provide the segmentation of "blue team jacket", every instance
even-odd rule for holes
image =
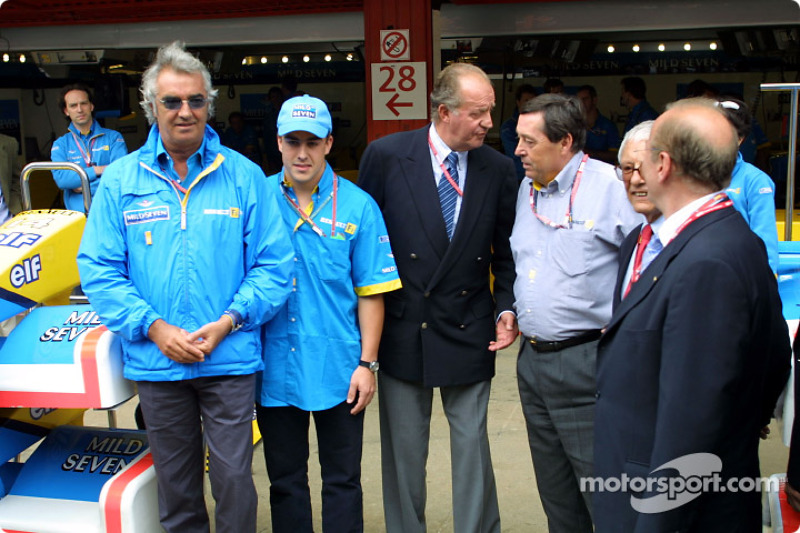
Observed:
[[[89,178],[91,193],[95,194],[99,181],[94,166],[105,166],[127,154],[128,150],[122,135],[115,131],[102,127],[94,120],[86,143],[81,140],[79,131],[70,122],[69,132],[54,141],[51,151],[51,160],[55,162],[61,162],[65,161],[74,163],[85,169]],[[64,202],[67,209],[85,212],[82,193],[77,193],[71,190],[82,186],[77,172],[65,170],[51,172],[59,188],[64,189]],[[87,165],[85,157],[89,157],[92,165]]]
[[[131,380],[171,381],[208,376],[254,373],[262,368],[259,326],[275,314],[290,293],[293,270],[293,248],[279,211],[273,191],[269,189],[262,171],[245,157],[221,145],[217,134],[207,125],[204,142],[199,152],[203,169],[183,195],[161,169],[157,157],[160,140],[157,126],[153,126],[145,146],[110,165],[103,175],[90,212],[78,256],[82,287],[106,326],[123,337],[124,375]],[[190,332],[218,318],[228,308],[239,312],[244,319],[244,328],[227,336],[202,363],[182,364],[167,358],[147,336],[150,325],[159,318]]]

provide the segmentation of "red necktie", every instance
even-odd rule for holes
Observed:
[[[646,224],[642,229],[639,237],[632,271],[628,286],[627,286],[623,297],[627,296],[627,295],[630,290],[633,283],[637,282],[640,276],[640,272],[643,254],[652,236],[653,232],[650,224]]]

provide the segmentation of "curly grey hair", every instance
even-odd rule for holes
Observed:
[[[140,104],[144,111],[149,124],[154,124],[156,120],[157,79],[162,70],[166,68],[182,74],[201,74],[203,78],[208,101],[208,116],[213,116],[215,112],[215,102],[218,92],[212,85],[210,73],[204,64],[192,54],[185,50],[185,44],[180,41],[175,41],[158,49],[155,60],[143,74],[140,90],[142,98]]]

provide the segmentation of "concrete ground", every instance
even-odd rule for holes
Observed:
[[[489,434],[497,483],[503,532],[534,533],[547,531],[546,519],[539,500],[516,383],[516,347],[499,352],[497,362],[497,375],[494,379],[489,407]],[[453,532],[453,520],[452,516],[448,427],[438,397],[433,410],[428,468],[428,485],[427,523],[429,533]],[[379,426],[376,398],[367,411],[365,426],[362,482],[364,493],[364,519],[366,532],[384,532],[381,486]],[[785,472],[788,451],[779,439],[779,431],[773,423],[772,434],[768,440],[762,442],[760,451],[762,475],[767,476],[777,472]],[[270,532],[268,482],[261,448],[259,444],[254,452],[253,471],[259,499],[258,533]],[[313,424],[311,425],[312,451],[309,464],[315,531],[322,532],[320,512],[320,481],[318,455],[314,450]],[[119,427],[133,427],[134,400],[118,410]],[[86,425],[107,425],[107,415],[102,412],[91,412],[86,415]],[[206,491],[209,508],[214,508],[208,487]]]

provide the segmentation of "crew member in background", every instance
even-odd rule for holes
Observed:
[[[623,134],[627,133],[631,129],[636,125],[642,122],[656,119],[659,115],[646,100],[646,85],[643,79],[638,77],[626,77],[621,80],[621,91],[620,104],[628,109],[629,113],[624,130]]]
[[[4,134],[0,134],[0,195],[0,224],[4,223],[16,213],[20,211],[20,198],[18,184],[19,180],[17,179],[21,172],[18,154],[19,144],[16,138]]]
[[[579,88],[576,95],[583,105],[587,126],[586,144],[583,151],[593,158],[612,164],[616,163],[620,141],[619,133],[616,125],[610,120],[602,115],[597,108],[598,96],[595,88],[590,85],[584,85]]]
[[[122,135],[113,130],[101,127],[93,118],[94,107],[90,90],[86,85],[78,83],[69,85],[63,88],[59,96],[59,107],[70,122],[67,133],[54,141],[51,151],[51,160],[55,162],[72,162],[85,169],[88,176],[92,195],[96,192],[100,179],[108,164],[127,154],[128,150]],[[57,184],[64,192],[64,203],[67,209],[85,212],[80,178],[77,173],[70,170],[56,170],[51,172]]]
[[[377,356],[384,316],[383,294],[401,287],[381,211],[370,196],[354,184],[337,176],[325,160],[333,144],[331,115],[324,101],[303,95],[284,101],[277,122],[278,144],[284,160],[283,171],[267,180],[278,199],[283,222],[291,234],[296,253],[295,278],[289,300],[264,327],[263,342],[264,373],[261,388],[257,395],[257,412],[270,484],[270,505],[273,533],[309,533],[313,531],[310,493],[308,484],[309,420],[313,414],[322,480],[322,522],[325,533],[363,531],[361,468],[364,415],[376,389]]]
[[[501,140],[505,154],[513,159],[517,178],[521,182],[525,175],[520,158],[515,153],[516,148],[519,140],[516,131],[517,123],[520,111],[525,104],[530,100],[536,97],[536,90],[531,84],[523,84],[518,87],[515,92],[515,98],[516,106],[510,118],[501,125],[500,134]]]
[[[261,157],[258,143],[258,139],[254,130],[250,125],[246,123],[244,115],[241,112],[235,111],[229,114],[229,126],[224,132],[221,137],[222,144],[242,154],[260,166],[261,164]]]
[[[779,258],[777,229],[775,211],[775,187],[771,178],[755,166],[745,161],[741,152],[742,144],[751,131],[752,118],[748,108],[743,101],[735,99],[725,99],[716,103],[736,131],[738,136],[739,150],[730,183],[726,191],[734,206],[744,218],[752,231],[758,235],[765,244],[768,260],[773,273],[777,274]]]
[[[543,94],[564,94],[564,85],[563,81],[557,78],[548,78],[543,85]]]

